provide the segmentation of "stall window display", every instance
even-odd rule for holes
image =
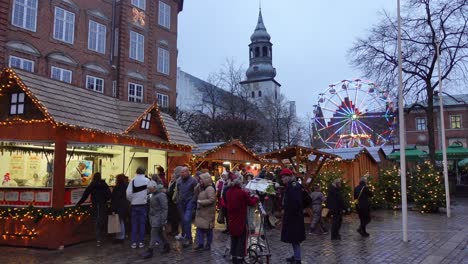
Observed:
[[[7,152],[0,152],[0,173],[3,177],[1,187],[47,187],[48,181],[50,177],[50,172],[51,166],[47,166],[50,162],[40,154],[35,153]]]

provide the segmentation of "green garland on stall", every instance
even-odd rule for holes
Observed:
[[[27,218],[32,219],[36,223],[40,222],[44,217],[49,218],[53,220],[58,220],[62,218],[70,217],[82,217],[90,215],[90,206],[71,207],[67,208],[60,209],[48,208],[38,208],[31,206],[27,207],[0,207],[0,220],[9,218],[16,219],[22,219]]]

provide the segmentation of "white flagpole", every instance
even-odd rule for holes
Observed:
[[[450,194],[448,177],[447,158],[446,146],[445,135],[445,131],[443,103],[442,88],[442,80],[440,62],[440,43],[438,42],[436,43],[437,49],[438,74],[439,76],[439,93],[440,117],[440,121],[441,127],[440,125],[441,135],[441,145],[443,157],[443,171],[445,186],[446,207],[447,217],[451,218],[450,201]]]
[[[398,102],[399,124],[399,130],[400,152],[400,163],[401,183],[401,187],[402,215],[403,242],[408,242],[408,227],[407,204],[407,198],[406,175],[406,159],[405,152],[406,144],[405,129],[404,112],[403,89],[402,56],[401,29],[400,4],[400,0],[397,0],[398,31],[398,59],[399,81],[399,95]]]

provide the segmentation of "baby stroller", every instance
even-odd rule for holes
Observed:
[[[264,221],[266,213],[263,206],[260,201],[258,205],[258,210],[260,213],[260,221],[258,229],[255,233],[248,232],[248,236],[246,240],[247,244],[246,251],[246,256],[244,259],[244,263],[249,264],[269,264],[271,255],[270,249],[269,245],[268,240],[264,226]],[[226,246],[223,257],[225,258],[230,257],[230,238],[228,238]],[[249,230],[248,225],[245,229]]]

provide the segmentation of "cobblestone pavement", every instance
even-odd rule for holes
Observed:
[[[468,264],[468,199],[458,199],[452,210],[453,217],[448,220],[444,214],[421,214],[417,212],[409,212],[409,243],[402,242],[401,221],[400,212],[386,211],[373,212],[373,221],[368,225],[369,238],[361,238],[355,230],[359,221],[355,215],[347,216],[344,220],[341,232],[343,241],[331,241],[329,236],[308,235],[307,240],[302,244],[303,258],[303,263],[453,263]],[[94,242],[89,242],[67,247],[63,250],[54,251],[35,249],[8,247],[0,247],[0,263],[25,263],[29,264],[40,263],[74,263],[78,264],[93,263],[230,263],[223,257],[227,236],[220,232],[224,227],[220,226],[215,229],[214,240],[211,251],[194,252],[190,249],[182,249],[177,241],[172,241],[172,253],[162,256],[156,253],[152,260],[142,260],[141,255],[145,249],[131,249],[128,244],[114,245],[109,242],[104,243],[100,248],[96,247]],[[285,263],[284,259],[292,254],[291,246],[278,241],[281,233],[277,230],[269,231],[267,237],[269,241],[272,255],[270,263]],[[433,256],[439,257],[442,261],[428,261]],[[461,238],[455,245],[453,237]]]

